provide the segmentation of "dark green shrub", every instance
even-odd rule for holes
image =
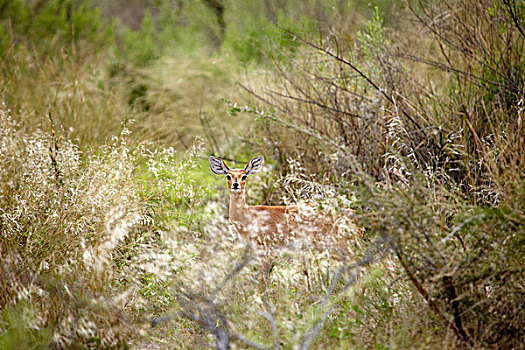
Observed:
[[[0,52],[3,58],[13,47],[15,48],[19,45],[34,47],[44,55],[52,55],[64,48],[76,50],[84,54],[85,44],[89,46],[88,51],[96,50],[110,43],[112,38],[112,27],[104,23],[101,19],[99,10],[91,8],[89,1],[55,0],[48,0],[33,2],[22,0],[1,0],[0,5]]]

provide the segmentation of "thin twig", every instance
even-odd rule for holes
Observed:
[[[503,0],[503,2],[507,8],[511,18],[513,21],[520,34],[525,38],[525,33],[518,20],[518,16],[517,12],[518,10],[516,5],[514,1],[508,0]]]
[[[449,320],[441,311],[437,305],[424,288],[420,282],[413,274],[411,270],[408,265],[404,256],[398,247],[396,250],[396,255],[398,259],[406,273],[408,277],[421,295],[425,300],[433,312],[442,319],[446,326],[452,330],[456,335],[460,339],[466,341],[470,343],[472,342],[470,338],[466,333],[463,335],[456,325]]]
[[[266,313],[260,312],[260,315],[266,319],[270,323],[274,340],[274,348],[275,350],[279,350],[281,349],[278,331],[277,329],[277,325],[275,320],[274,307],[270,302],[267,294],[265,289],[265,291],[263,295],[263,303],[265,307],[266,311]]]
[[[328,106],[314,100],[309,99],[305,99],[294,96],[282,94],[278,92],[270,90],[268,90],[269,93],[282,97],[293,100],[305,103],[314,105],[332,112],[339,113],[355,118],[363,118],[363,117],[357,114],[345,111]]]
[[[210,295],[210,300],[214,300],[216,296],[225,286],[228,282],[232,280],[234,276],[238,274],[254,257],[251,253],[251,247],[248,243],[244,249],[243,254],[240,260],[228,274],[224,278],[217,286],[214,291]]]
[[[301,41],[314,48],[324,53],[342,63],[348,66],[357,73],[375,89],[383,95],[388,101],[394,105],[396,104],[392,97],[388,95],[384,89],[383,89],[373,81],[357,67],[348,61],[334,53],[315,44],[301,37],[299,37]],[[404,116],[412,122],[416,126],[418,130],[421,130],[426,138],[427,134],[423,131],[421,126],[402,108],[398,107]]]
[[[348,289],[356,283],[359,272],[360,269],[377,259],[370,256],[363,257],[363,259],[356,263],[348,265],[343,265],[338,269],[326,294],[321,303],[320,310],[325,309],[325,310],[319,320],[314,324],[313,328],[309,328],[305,333],[301,346],[301,350],[307,350],[312,344],[314,340],[320,332],[327,319],[332,313],[337,303],[336,301],[327,306],[328,301],[332,295],[337,284],[343,272],[353,270],[352,275],[342,288],[338,292],[336,298],[341,298]]]
[[[459,74],[485,83],[499,87],[505,87],[505,85],[501,83],[495,82],[475,75],[455,68],[450,66],[445,65],[439,62],[419,57],[409,54],[402,54],[400,57],[409,59],[418,62],[423,63],[430,66],[435,67],[447,72],[451,72]],[[482,85],[476,84],[478,87]]]
[[[239,334],[234,334],[233,336],[245,344],[256,349],[265,350],[271,350],[271,348],[265,346],[254,342]]]

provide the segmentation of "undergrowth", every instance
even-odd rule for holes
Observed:
[[[376,9],[362,1],[252,1],[242,5],[231,1],[98,2],[94,1],[0,1],[0,327],[0,348],[256,348],[260,349],[357,348],[501,348],[523,348],[524,301],[525,173],[524,84],[525,9],[520,1],[378,1]],[[212,153],[237,166],[262,153],[266,158],[265,170],[247,178],[248,204],[301,204],[307,218],[328,215],[339,220],[338,233],[346,243],[343,257],[308,237],[309,228],[296,234],[303,237],[268,253],[241,237],[228,220],[227,185],[212,175],[206,158]],[[272,267],[267,276],[262,268],[270,260]]]

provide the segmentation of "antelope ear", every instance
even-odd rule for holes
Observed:
[[[222,159],[217,158],[213,156],[210,156],[209,159],[210,167],[212,171],[216,174],[222,175],[226,175],[230,169],[228,167]]]
[[[250,175],[258,172],[261,171],[263,164],[264,160],[264,156],[259,156],[249,161],[244,169],[247,175]]]

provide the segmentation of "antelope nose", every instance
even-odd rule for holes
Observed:
[[[232,184],[232,188],[235,189],[239,189],[239,183],[235,182]]]

